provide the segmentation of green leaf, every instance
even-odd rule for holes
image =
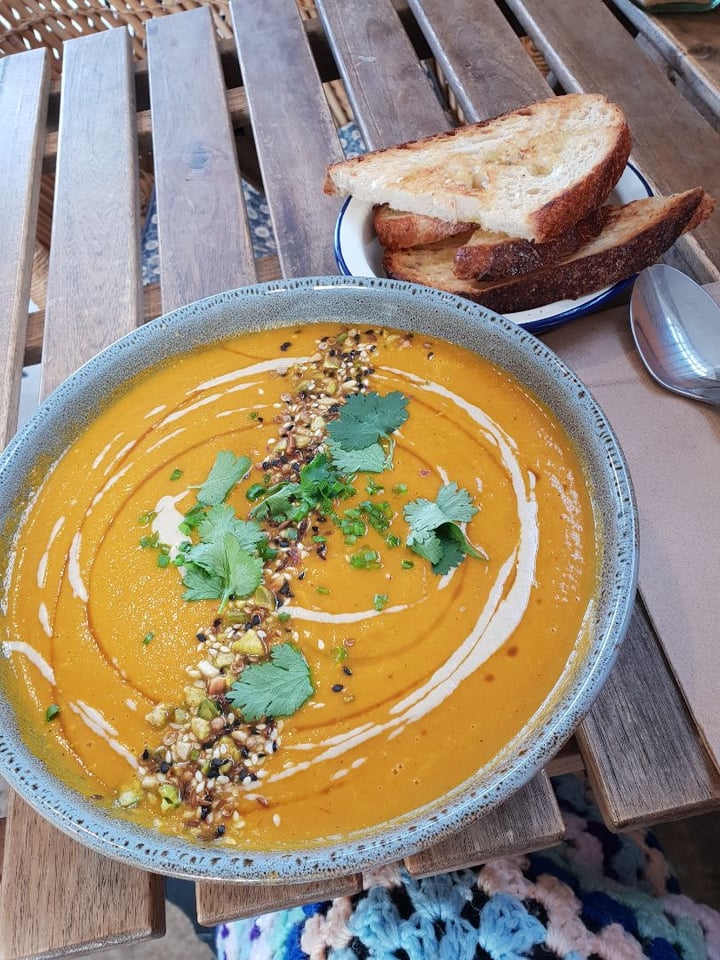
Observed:
[[[328,424],[328,432],[331,438],[346,451],[365,449],[383,437],[387,437],[407,420],[407,398],[397,390],[384,396],[372,392],[350,396],[342,407],[337,419]]]
[[[224,541],[225,552],[224,563],[224,582],[225,586],[221,600],[220,613],[224,608],[227,602],[231,597],[244,598],[249,596],[255,591],[262,581],[263,564],[259,557],[253,556],[243,549],[239,541],[231,534],[226,534]]]
[[[232,507],[226,504],[220,504],[211,508],[198,524],[198,533],[202,541],[207,542],[215,540],[222,540],[227,533],[232,534],[240,543],[244,550],[252,552],[266,536],[258,524],[251,521],[244,521],[237,518]]]
[[[347,451],[334,441],[329,441],[328,446],[333,461],[339,472],[349,475],[360,472],[379,473],[385,470],[387,466],[387,460],[385,452],[380,443],[376,442],[362,449]]]
[[[188,601],[211,600],[219,599],[223,593],[223,584],[220,576],[210,573],[203,568],[188,564],[184,569],[183,583],[186,588],[182,598]]]
[[[45,712],[45,717],[47,722],[50,722],[56,718],[61,712],[60,707],[54,704],[49,705]]]
[[[287,518],[296,505],[300,492],[300,484],[296,482],[288,482],[272,489],[271,493],[252,508],[249,515],[256,520],[264,520],[269,518],[280,521]]]
[[[253,464],[247,456],[236,457],[231,451],[220,451],[217,455],[215,462],[206,480],[201,486],[197,494],[197,499],[202,505],[211,506],[221,504],[234,485],[247,474]]]
[[[283,643],[272,648],[269,661],[246,666],[239,678],[230,688],[226,695],[229,702],[242,713],[245,720],[251,722],[259,720],[264,716],[289,716],[296,712],[314,692],[309,666],[303,654],[293,644]]]
[[[452,482],[442,486],[434,502],[421,497],[404,507],[404,515],[411,529],[406,541],[408,547],[431,563],[433,572],[442,576],[461,563],[466,555],[487,560],[487,555],[473,546],[457,523],[469,521],[477,512],[469,493]]]

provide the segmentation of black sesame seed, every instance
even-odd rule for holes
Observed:
[[[170,769],[170,765],[167,761],[163,761],[160,765],[160,772],[164,774],[166,774],[169,770]]]
[[[205,820],[211,811],[211,805],[201,805],[200,812],[200,819]]]
[[[241,756],[244,760],[245,759],[249,757],[249,751],[247,747],[245,746],[241,746],[240,751]]]
[[[291,342],[290,341],[286,341],[280,345],[280,350],[284,352],[288,350],[291,346]]]
[[[352,672],[351,668],[346,665],[344,665],[342,669],[343,669],[344,674],[348,676],[352,676]]]
[[[213,627],[217,629],[218,628],[222,625],[223,621],[221,617],[217,617],[213,622]]]
[[[199,632],[196,634],[196,638],[199,642],[203,643],[207,641],[207,635],[203,632]]]
[[[226,828],[224,824],[220,824],[217,828],[215,832],[216,837],[220,837],[224,835]]]
[[[343,684],[337,683],[331,686],[332,693],[333,692],[341,692],[344,688]]]
[[[262,621],[262,620],[259,614],[254,614],[251,621],[252,626],[258,626]]]
[[[306,575],[306,571],[302,570],[298,575],[298,580],[302,580],[304,579]]]
[[[273,753],[277,751],[278,747],[277,741],[273,741],[272,749]]]
[[[149,750],[146,748],[143,752],[141,756],[142,761],[146,761],[149,759],[150,755]]]

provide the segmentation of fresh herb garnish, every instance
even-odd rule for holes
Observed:
[[[404,423],[408,416],[406,408],[408,400],[402,393],[396,391],[384,396],[372,392],[350,396],[341,408],[337,419],[328,424],[328,449],[338,469],[349,475],[361,472],[378,473],[391,467],[394,444],[389,435]],[[368,487],[368,493],[377,492]]]
[[[386,438],[406,421],[408,416],[406,408],[409,399],[397,390],[384,396],[371,392],[350,396],[342,407],[338,419],[328,424],[328,435],[345,451],[366,449],[381,439]]]
[[[250,515],[255,520],[271,519],[276,522],[291,521],[296,523],[307,517],[313,509],[323,513],[333,512],[333,502],[338,499],[347,499],[355,493],[354,489],[329,458],[326,454],[322,453],[317,455],[301,469],[298,481],[284,481],[266,488],[265,495],[251,510]]]
[[[56,718],[60,713],[60,707],[54,704],[48,706],[45,712],[45,718],[47,722],[50,722]]]
[[[487,560],[487,555],[473,546],[469,541],[458,524],[469,521],[477,512],[469,493],[453,482],[441,486],[434,502],[420,498],[406,505],[404,509],[404,516],[410,527],[410,532],[406,542],[407,546],[421,556],[430,561],[434,573],[442,575],[461,563],[466,555]]]
[[[142,643],[143,641],[143,645],[148,645],[151,643],[155,636],[153,632],[148,632],[144,637]]]
[[[375,594],[373,602],[373,606],[376,611],[381,612],[389,602],[389,597],[385,594]]]
[[[221,451],[217,454],[215,462],[206,480],[201,486],[197,494],[197,501],[204,506],[214,506],[222,503],[233,486],[248,473],[252,465],[251,460],[246,456],[237,457],[230,451]]]
[[[371,549],[365,549],[357,552],[349,557],[349,563],[354,569],[371,570],[380,569],[381,565],[379,552]]]
[[[249,597],[262,582],[263,563],[261,558],[248,552],[234,533],[226,532],[206,541],[202,541],[185,552],[185,573],[183,580],[186,590],[184,596],[185,600],[220,599],[219,613],[223,611],[230,597]]]
[[[182,477],[183,472],[180,468],[175,468],[170,475],[170,481],[176,481]]]
[[[273,647],[268,662],[247,665],[225,695],[229,702],[240,711],[246,721],[254,722],[265,716],[289,716],[296,712],[314,692],[309,666],[301,651],[291,644],[283,643]]]

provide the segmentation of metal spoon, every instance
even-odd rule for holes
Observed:
[[[664,388],[720,407],[720,308],[701,286],[679,270],[663,264],[657,264],[642,270],[634,284],[630,305],[631,327],[637,348],[650,373]]]

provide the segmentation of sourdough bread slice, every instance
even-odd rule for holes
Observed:
[[[373,208],[373,225],[380,244],[387,249],[401,249],[428,244],[475,229],[473,224],[466,222],[451,222],[432,217],[392,209],[386,203]]]
[[[467,220],[489,231],[540,241],[555,238],[606,200],[626,165],[632,144],[629,129],[621,109],[598,94],[569,94],[537,102],[495,118],[337,163],[328,168],[324,186],[325,193],[351,194],[373,204],[387,203],[394,209],[455,222]]]
[[[540,242],[519,238],[511,238],[476,229],[463,245],[459,246],[455,254],[453,271],[456,277],[463,279],[501,279],[528,273],[569,256],[600,233],[603,229],[608,207],[599,207],[592,211],[582,220],[570,227],[557,239]]]
[[[658,260],[690,224],[694,227],[712,212],[714,200],[699,187],[670,197],[651,197],[620,206],[606,207],[606,222],[602,233],[571,256],[557,263],[509,280],[480,282],[455,278],[453,268],[457,241],[449,240],[424,247],[401,251],[388,251],[384,258],[385,270],[390,277],[431,286],[467,298],[499,312],[508,313],[532,308],[563,299],[573,299],[629,277]]]

